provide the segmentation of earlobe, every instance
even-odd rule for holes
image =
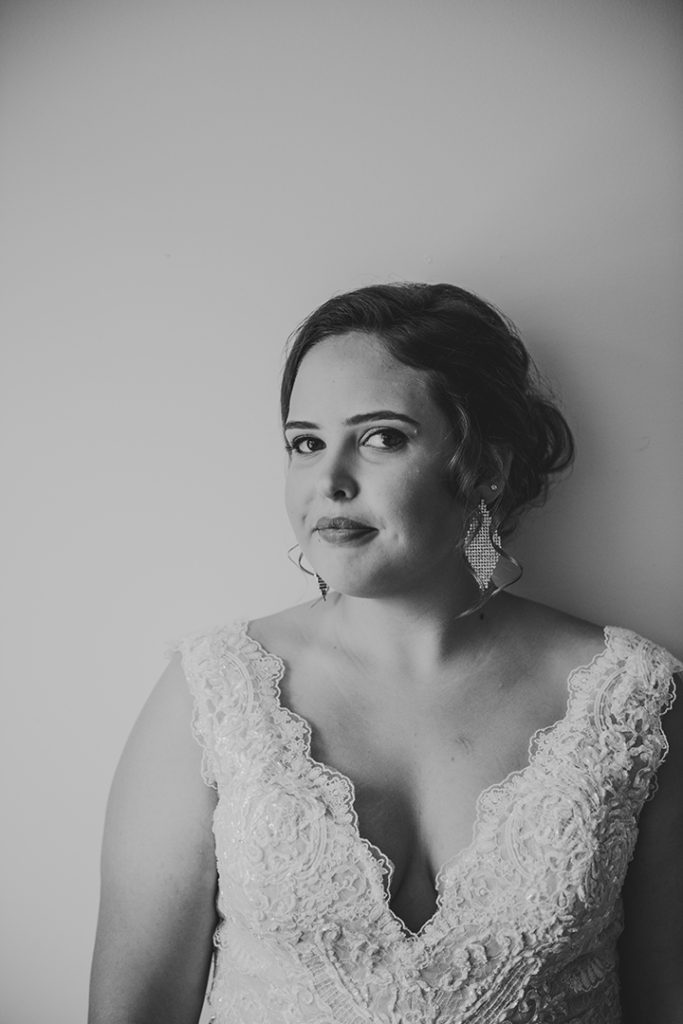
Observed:
[[[506,486],[512,460],[512,451],[508,448],[501,450],[493,450],[492,455],[492,463],[486,476],[476,488],[475,493],[478,498],[484,500],[486,504],[490,505],[501,496]]]
[[[475,494],[479,499],[484,501],[487,506],[491,505],[501,494],[504,488],[504,483],[495,480],[488,483],[483,483],[475,489]]]

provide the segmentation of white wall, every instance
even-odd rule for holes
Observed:
[[[281,506],[282,459],[277,425],[277,380],[284,338],[302,317],[333,292],[387,279],[453,280],[494,301],[517,321],[538,361],[560,389],[579,444],[578,467],[544,512],[530,519],[515,549],[527,567],[521,591],[591,618],[630,626],[680,651],[681,565],[681,238],[680,11],[677,2],[525,0],[299,0],[6,1],[0,13],[3,339],[3,659],[3,869],[1,1022],[68,1024],[83,1018],[98,891],[98,854],[106,793],[126,733],[164,664],[164,646],[182,633],[301,600],[313,591],[285,558],[291,536]]]

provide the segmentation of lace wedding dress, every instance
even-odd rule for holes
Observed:
[[[195,702],[194,730],[203,747],[203,777],[219,791],[214,821],[219,886],[215,960],[210,1002],[215,1024],[616,1024],[620,1018],[615,944],[622,927],[620,891],[635,844],[639,812],[655,786],[655,774],[668,749],[659,719],[673,701],[671,673],[682,666],[663,649],[627,630],[607,627],[604,648],[589,664],[571,673],[566,716],[531,739],[529,765],[480,794],[472,843],[442,867],[437,879],[437,910],[416,935],[409,932],[388,905],[389,860],[359,835],[352,784],[345,776],[311,759],[308,723],[281,705],[279,684],[285,664],[249,637],[245,622],[185,637],[177,645]]]

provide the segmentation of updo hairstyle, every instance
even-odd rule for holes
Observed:
[[[452,425],[454,442],[448,470],[451,487],[467,513],[460,547],[464,545],[468,529],[479,519],[477,486],[494,482],[500,487],[489,509],[492,519],[490,534],[497,530],[503,538],[513,532],[523,509],[546,501],[551,476],[569,467],[575,454],[571,429],[541,383],[537,371],[513,324],[491,305],[464,289],[448,284],[399,283],[365,287],[331,298],[314,311],[290,337],[281,386],[281,412],[283,425],[287,421],[292,390],[302,359],[317,344],[328,337],[357,331],[377,336],[396,360],[425,374],[434,400]]]

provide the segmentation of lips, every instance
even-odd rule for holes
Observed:
[[[321,517],[316,524],[315,529],[319,531],[352,531],[356,532],[361,531],[369,531],[374,529],[366,523],[345,517]]]
[[[317,521],[315,528],[316,535],[322,543],[338,547],[363,545],[369,542],[378,531],[364,522],[347,517],[335,516],[337,517],[323,517]]]

